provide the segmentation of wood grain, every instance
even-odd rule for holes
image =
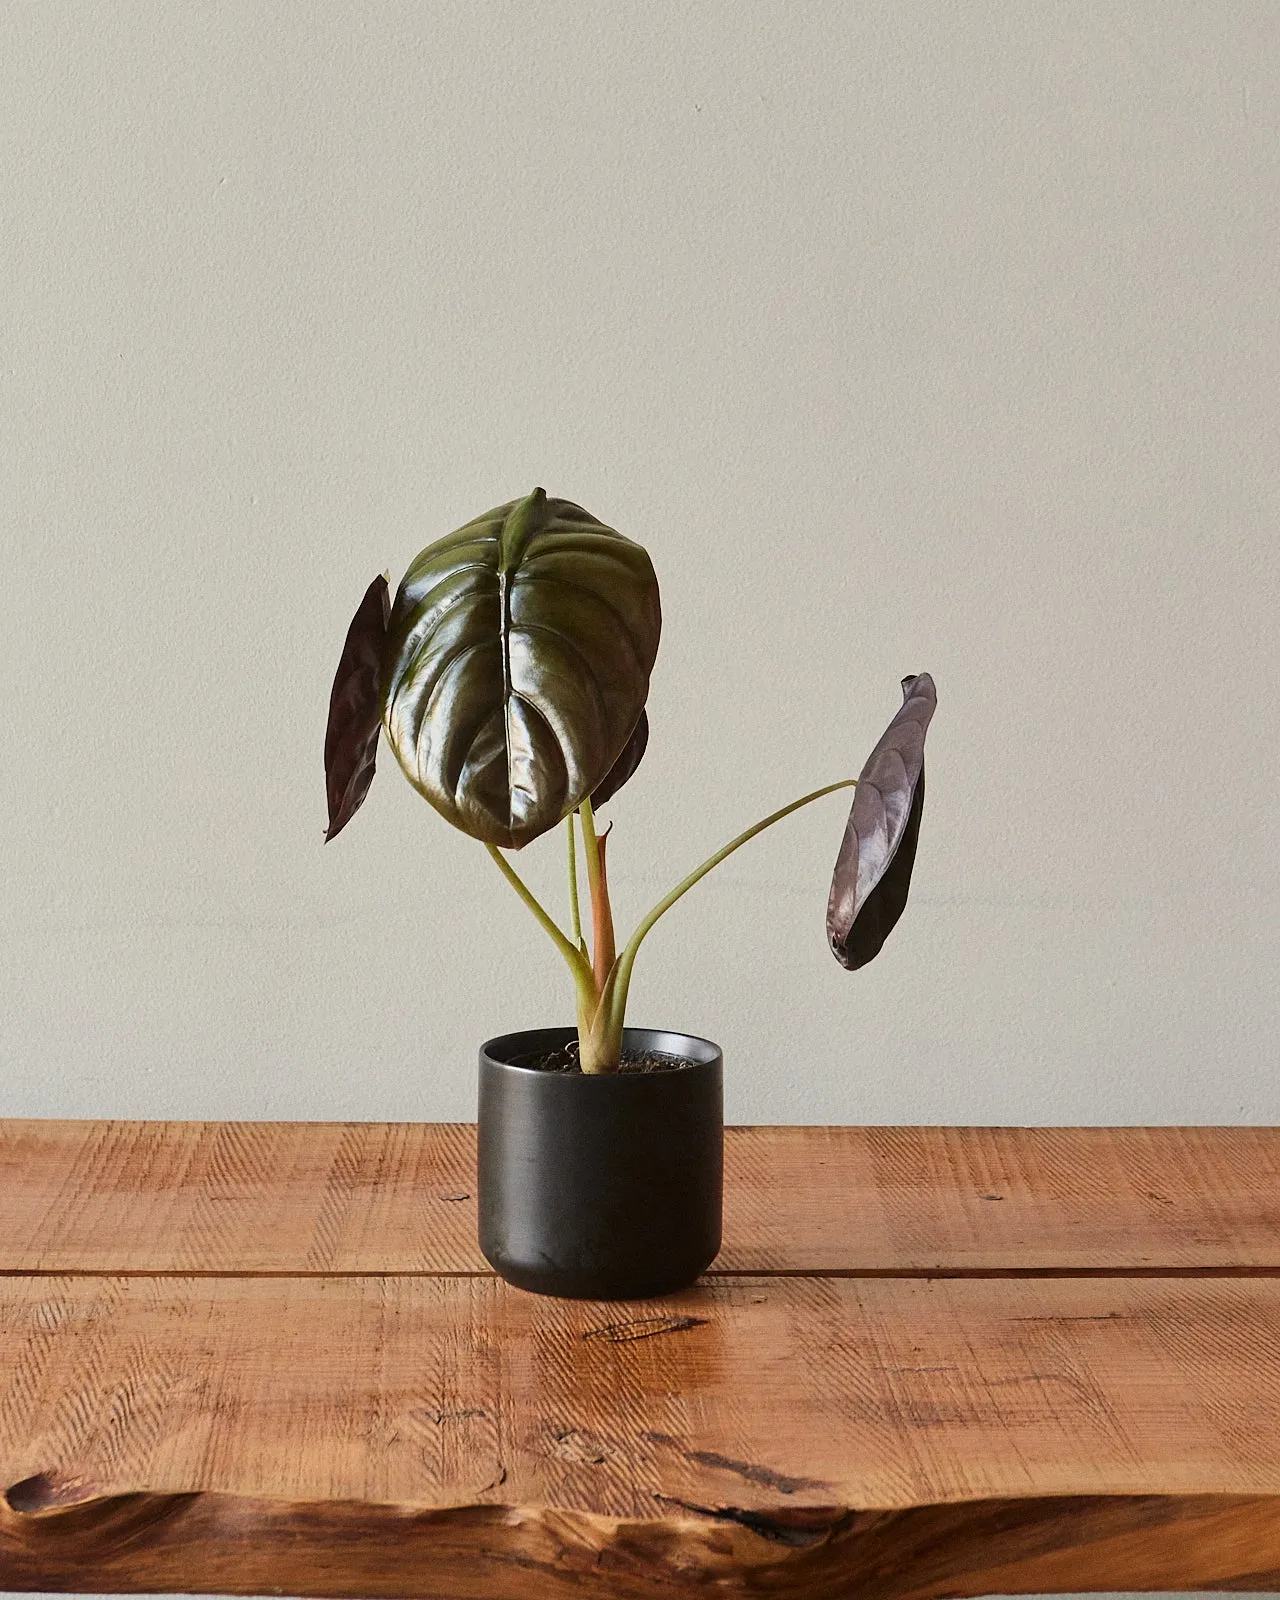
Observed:
[[[1052,1129],[744,1127],[727,1129],[725,1243],[712,1273],[1095,1272],[1280,1272],[1280,1129]],[[380,1124],[0,1121],[0,1270],[25,1272],[486,1272],[476,1245],[474,1126],[467,1124]]]
[[[205,1278],[9,1279],[0,1331],[0,1442],[8,1504],[0,1523],[0,1586],[76,1584],[92,1564],[115,1559],[111,1585],[132,1572],[158,1588],[189,1587],[184,1571],[212,1590],[286,1588],[295,1593],[505,1593],[457,1586],[476,1555],[546,1579],[545,1594],[561,1593],[586,1548],[638,1594],[687,1593],[713,1575],[748,1587],[770,1571],[769,1592],[814,1594],[816,1583],[868,1585],[879,1561],[886,1594],[923,1593],[969,1569],[1006,1591],[1078,1586],[1082,1572],[1141,1586],[1136,1574],[1171,1573],[1170,1584],[1270,1582],[1280,1570],[1280,1281],[736,1279],[633,1305],[562,1302],[521,1294],[490,1278]],[[394,1558],[402,1522],[426,1511],[448,1514],[413,1526],[425,1549],[447,1532],[429,1583]],[[330,1556],[350,1523],[371,1553],[335,1589]],[[648,1567],[636,1550],[666,1551],[690,1587],[673,1590],[670,1566]],[[208,1564],[204,1554],[230,1539],[230,1552]]]
[[[770,1595],[906,1597],[1120,1588],[1280,1588],[1280,1130],[733,1129],[728,1136],[725,1248],[714,1273],[684,1295],[627,1304],[564,1302],[518,1293],[491,1275],[474,1247],[474,1130],[468,1126],[7,1122],[0,1139],[0,1588],[459,1597]]]
[[[813,1600],[926,1600],[930,1597],[1133,1589],[1275,1590],[1280,1587],[1280,1520],[1275,1499],[1122,1497],[988,1502],[886,1513],[856,1513],[812,1530],[793,1522],[797,1537],[765,1536],[735,1518],[672,1516],[662,1521],[616,1522],[590,1514],[544,1508],[430,1510],[356,1502],[305,1503],[243,1499],[204,1492],[191,1495],[139,1495],[93,1500],[41,1515],[14,1515],[0,1498],[0,1574],[9,1589],[428,1598],[432,1600],[581,1600],[585,1595],[623,1600],[688,1600],[711,1593],[733,1600],[765,1595]]]
[[[883,1509],[1027,1494],[1280,1494],[1280,1281],[731,1279],[653,1302],[566,1302],[512,1290],[498,1279],[364,1278],[335,1279],[10,1279],[0,1319],[0,1451],[8,1485],[42,1473],[85,1481],[103,1492],[206,1489],[267,1498],[350,1499],[434,1506],[545,1503],[617,1517],[654,1516],[656,1494],[684,1501],[708,1492],[762,1513],[780,1505]]]

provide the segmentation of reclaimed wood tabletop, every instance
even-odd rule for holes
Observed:
[[[476,1246],[472,1125],[62,1122],[0,1121],[0,1589],[425,1597],[718,1596],[904,1597],[1102,1589],[1280,1589],[1280,1129],[733,1128],[726,1131],[725,1248],[696,1287],[652,1302],[569,1302],[520,1293],[494,1277]]]

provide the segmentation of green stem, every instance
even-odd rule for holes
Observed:
[[[638,925],[617,961],[607,996],[611,1033],[621,1034],[632,970],[641,943],[662,915],[711,870],[753,837],[800,808],[835,791],[856,786],[857,780],[845,779],[822,787],[776,811],[740,834],[696,868],[651,910]]]
[[[589,798],[583,798],[579,808],[582,825],[590,896],[593,908],[598,900],[600,874],[598,840],[594,822],[594,812]]]
[[[566,818],[568,847],[568,868],[572,927],[574,942],[581,953],[583,948],[578,881],[577,875],[575,834],[573,814]]]
[[[576,949],[543,907],[499,850],[493,844],[486,844],[486,848],[505,877],[555,944],[573,974],[581,999],[587,990],[594,997],[594,985],[590,967],[580,951]]]

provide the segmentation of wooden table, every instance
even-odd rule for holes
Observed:
[[[7,1122],[0,1134],[0,1588],[447,1597],[920,1596],[1126,1588],[1280,1589],[1280,1129],[737,1128],[728,1132],[725,1250],[699,1286],[665,1300],[619,1304],[555,1301],[510,1290],[489,1273],[475,1246],[474,1128],[462,1125]]]

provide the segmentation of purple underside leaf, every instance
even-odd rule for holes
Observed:
[[[350,625],[332,688],[324,751],[328,809],[327,841],[333,839],[361,806],[374,776],[380,720],[384,647],[390,610],[390,596],[387,578],[380,574],[369,586]]]
[[[902,679],[904,701],[862,769],[835,867],[827,909],[827,932],[835,958],[848,969],[863,967],[876,956],[905,908],[916,851],[924,798],[924,746],[926,731],[936,706],[936,690],[931,676],[926,673]]]
[[[645,753],[649,735],[649,725],[646,711],[642,710],[638,721],[622,751],[605,777],[591,794],[591,806],[596,809],[606,803],[635,773]]]

